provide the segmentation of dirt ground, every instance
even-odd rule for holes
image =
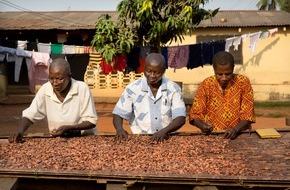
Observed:
[[[33,97],[31,96],[18,96],[10,97],[2,100],[0,104],[0,137],[4,138],[17,130],[17,126],[20,120],[21,114],[24,109],[28,107]],[[286,126],[286,117],[290,117],[290,107],[281,107],[276,109],[266,108],[256,108],[255,111],[257,116],[256,119],[256,123],[252,125],[254,129],[261,128],[283,128],[290,129],[290,126]],[[96,108],[99,118],[97,126],[99,134],[114,134],[115,130],[112,123],[112,114],[111,114],[114,104],[96,103]],[[37,122],[28,129],[27,134],[32,134],[47,135],[48,133],[47,124],[46,120]],[[193,132],[200,131],[195,127],[190,125],[187,117],[187,122],[178,132]],[[124,126],[129,133],[130,131],[127,121]],[[187,105],[188,109],[190,108],[190,105]]]

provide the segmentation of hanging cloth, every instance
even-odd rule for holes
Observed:
[[[254,52],[256,48],[258,41],[258,40],[260,36],[261,32],[255,32],[257,33],[250,34],[250,41],[249,50],[252,52]]]
[[[187,66],[187,69],[191,69],[196,68],[200,66],[204,67],[203,66],[202,61],[202,55],[201,57],[202,52],[201,48],[201,44],[200,43],[198,44],[189,45],[189,58]]]
[[[23,50],[19,48],[17,48],[16,51],[16,56],[14,72],[14,80],[15,82],[19,82],[19,80],[20,72],[23,60],[25,58],[26,63],[28,71],[29,71],[31,64],[31,60],[32,52],[30,51]],[[29,76],[28,77],[29,79]]]
[[[63,45],[61,44],[51,44],[51,54],[61,54],[63,50]]]
[[[168,66],[168,48],[167,47],[162,47],[161,49],[163,57],[164,55],[165,61],[165,67],[167,70]]]
[[[120,55],[117,55],[114,59],[114,65],[113,69],[116,71],[122,71],[122,73],[125,69],[127,65],[127,59],[126,55],[118,54]]]
[[[23,50],[26,50],[27,49],[27,45],[28,41],[25,40],[25,41],[18,40],[17,43],[17,48],[19,48]]]
[[[202,46],[202,63],[203,65],[208,64],[212,64],[212,59],[214,55],[214,47],[212,42],[205,42],[201,44]]]
[[[75,46],[73,45],[63,45],[63,48],[62,53],[65,54],[75,54]]]
[[[46,53],[50,53],[51,51],[51,44],[45,43],[39,43],[37,44],[38,52]]]
[[[230,37],[232,38],[227,38],[226,40],[225,47],[225,51],[229,52],[230,47],[233,45],[233,42],[236,37]]]
[[[69,62],[71,69],[72,77],[77,80],[84,81],[84,77],[88,63],[89,63],[89,54],[67,54],[66,57],[68,62]]]
[[[108,75],[109,74],[114,70],[111,64],[106,62],[105,59],[106,58],[102,58],[101,65],[101,69],[103,73],[103,74]]]
[[[42,85],[48,81],[49,68],[50,64],[50,57],[48,53],[36,52],[32,52],[32,60],[30,68],[28,72],[30,81],[29,82],[30,90],[33,94],[35,91],[35,86],[38,85]]]

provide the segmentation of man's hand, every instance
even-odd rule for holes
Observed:
[[[69,127],[65,125],[61,126],[60,127],[55,129],[51,131],[50,132],[50,133],[53,137],[60,136],[65,132],[67,131]]]
[[[202,124],[200,128],[202,132],[206,134],[210,134],[213,130],[213,127],[211,123],[207,122],[203,124],[203,126]]]
[[[157,132],[152,135],[151,138],[152,141],[160,142],[164,142],[162,141],[169,139],[169,135],[163,130],[161,130]]]
[[[236,128],[229,128],[225,131],[224,138],[227,139],[235,139],[237,135],[238,131]]]
[[[20,134],[19,132],[11,135],[10,135],[8,139],[9,143],[18,143],[22,142],[22,138],[23,138],[22,134]]]
[[[123,140],[128,140],[128,132],[126,130],[122,129],[119,130],[118,129],[115,137],[115,138],[118,142],[125,141]]]

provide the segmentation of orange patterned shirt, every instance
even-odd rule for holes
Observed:
[[[213,125],[214,130],[225,130],[231,127],[235,127],[241,120],[247,120],[251,122],[255,122],[254,109],[254,103],[253,90],[251,86],[250,82],[248,78],[242,75],[236,75],[229,83],[223,94],[223,92],[215,76],[208,77],[201,83],[195,95],[189,116],[190,121],[196,118],[198,118],[204,122],[205,120]]]

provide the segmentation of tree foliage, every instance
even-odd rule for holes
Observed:
[[[96,24],[96,30],[95,34],[91,43],[94,48],[103,55],[103,56],[107,62],[112,62],[115,55],[119,54],[128,53],[129,53],[132,47],[133,47],[136,40],[135,34],[130,27],[124,28],[113,21],[112,20],[110,15],[106,14],[101,16]]]
[[[92,42],[92,46],[94,46],[97,51],[101,52],[107,61],[112,61],[113,56],[119,53],[128,53],[134,46],[150,46],[152,51],[160,52],[162,46],[173,41],[183,41],[183,36],[188,32],[192,32],[194,29],[202,20],[209,19],[215,15],[218,11],[218,9],[211,11],[205,10],[200,7],[209,1],[207,0],[122,0],[117,7],[118,17],[118,22],[113,22],[109,15],[101,17],[96,24],[96,33]]]
[[[277,10],[279,8],[284,11],[290,12],[290,0],[269,0],[271,1],[267,0],[259,0],[259,1],[256,6],[257,6],[259,10]]]

